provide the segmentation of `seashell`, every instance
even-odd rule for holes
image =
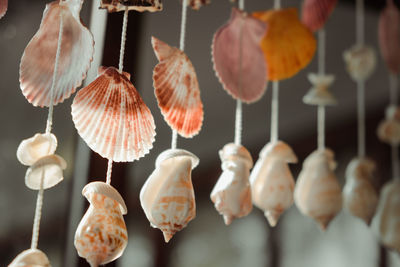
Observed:
[[[391,145],[396,145],[400,144],[400,108],[392,105],[387,107],[386,112],[386,116],[385,120],[381,121],[379,125],[377,130],[377,134],[379,138],[381,141]]]
[[[400,14],[398,9],[392,0],[388,0],[386,6],[380,14],[378,32],[379,37],[379,41],[381,53],[387,66],[391,72],[396,73],[400,73],[400,38],[399,34],[400,30],[399,26],[400,24]]]
[[[17,157],[20,162],[24,165],[28,166],[32,166],[36,162],[43,157],[54,154],[57,146],[57,140],[55,136],[50,133],[46,133],[42,134],[37,133],[33,137],[23,140],[20,144],[17,150]]]
[[[372,223],[372,228],[379,238],[382,244],[388,248],[396,250],[398,252],[400,252],[400,181],[396,179],[392,181],[385,184],[381,192],[381,196],[378,204],[377,211]]]
[[[90,205],[84,216],[80,222],[76,231],[74,244],[78,252],[79,256],[85,258],[89,264],[93,267],[106,264],[120,257],[126,247],[128,239],[127,229],[123,217],[127,212],[126,206],[121,196],[115,188],[103,182],[92,182],[85,186],[82,193],[88,200]]]
[[[212,59],[215,72],[224,89],[235,99],[239,99],[247,103],[255,102],[261,98],[267,87],[267,83],[265,75],[267,68],[260,45],[261,40],[265,34],[267,26],[260,21],[233,7],[230,20],[214,34],[212,48]]]
[[[170,149],[161,153],[156,160],[156,168],[147,180],[143,186],[140,193],[140,202],[146,216],[152,227],[160,229],[163,233],[165,242],[169,242],[173,235],[185,227],[191,220],[195,218],[196,209],[194,192],[191,177],[191,170],[198,165],[199,159],[193,154],[185,150],[177,149]]]
[[[311,31],[315,32],[321,29],[333,11],[336,5],[337,0],[304,0],[302,7],[302,21]]]
[[[212,201],[215,205],[216,210],[223,216],[225,224],[228,225],[236,218],[244,217],[251,212],[252,208],[251,192],[249,180],[250,170],[253,165],[253,160],[248,150],[242,146],[231,143],[224,146],[224,147],[219,153],[222,163],[221,167],[223,171],[212,191],[210,196]]]
[[[41,158],[37,161],[27,170],[25,178],[25,183],[28,188],[35,190],[39,190],[43,181],[43,189],[47,189],[52,187],[56,185],[63,180],[63,170],[66,169],[67,165],[64,159],[57,155],[49,155]]]
[[[8,266],[9,267],[49,267],[51,266],[49,261],[46,255],[41,251],[37,249],[29,249],[20,253]]]
[[[211,0],[189,0],[187,5],[193,9],[194,10],[198,10],[203,6],[207,5],[211,3]],[[184,0],[180,0],[181,4],[183,1]]]
[[[105,158],[118,162],[123,162],[136,160],[148,153],[152,147],[155,139],[155,126],[153,117],[149,109],[143,101],[136,89],[130,81],[130,74],[125,72],[121,74],[116,68],[110,67],[100,67],[98,77],[86,87],[80,90],[74,99],[72,106],[72,115],[75,126],[79,134],[84,140],[90,148]]]
[[[342,208],[342,196],[340,186],[333,171],[336,167],[336,163],[334,160],[334,155],[332,151],[328,149],[316,150],[307,157],[303,164],[303,168],[300,173],[295,187],[294,198],[296,205],[303,214],[311,217],[318,223],[322,230],[325,230],[329,223]]]
[[[303,103],[311,105],[324,105],[322,106],[331,105],[337,105],[337,100],[328,89],[334,81],[334,75],[327,75],[323,74],[309,73],[308,76],[309,81],[311,82],[313,86],[307,93],[303,98]]]
[[[155,54],[160,63],[155,66],[153,73],[153,85],[155,89],[155,94],[160,108],[165,120],[171,128],[175,130],[184,137],[190,138],[199,133],[203,120],[203,105],[200,98],[200,92],[197,77],[193,66],[191,62],[184,52],[161,41],[152,36],[152,43]]]
[[[4,16],[7,10],[8,6],[8,0],[0,0],[0,19]]]
[[[352,215],[358,217],[363,220],[369,225],[375,212],[378,201],[378,197],[377,190],[373,187],[374,175],[376,168],[376,164],[372,160],[365,158],[354,158],[347,167],[346,172],[346,183],[343,190],[343,205]]]
[[[290,146],[281,141],[267,143],[260,153],[259,158],[254,167],[251,173],[250,178],[253,202],[257,207],[263,210],[266,217],[272,227],[275,227],[281,214],[293,204],[294,180],[287,163],[297,163],[297,158]]]
[[[146,11],[152,12],[161,11],[163,10],[163,5],[161,1],[162,0],[101,0],[100,4],[100,8],[103,9],[107,9],[108,12],[114,12],[125,11],[126,7],[129,10],[133,10],[141,12]]]
[[[63,23],[63,31],[58,70],[54,92],[53,100],[54,105],[62,102],[71,96],[80,85],[85,77],[93,58],[94,48],[93,36],[87,28],[82,25],[79,15],[83,0],[66,0],[64,1],[55,1],[47,4],[43,16],[39,30],[31,40],[27,46],[22,57],[20,67],[20,86],[23,94],[29,102],[35,106],[49,106],[51,102],[51,90],[58,40],[60,20],[60,13],[62,13]]]
[[[316,50],[316,41],[311,31],[306,26],[302,24],[298,17],[297,10],[294,8],[263,11],[253,13],[253,16],[267,23],[268,29],[261,43],[261,47],[264,53],[264,57],[268,66],[267,73],[268,80],[277,81],[289,78],[293,76],[302,69],[308,65],[313,57]]]
[[[371,47],[363,45],[356,45],[351,48],[345,51],[343,54],[344,62],[345,60],[347,70],[351,77],[355,81],[363,81],[367,79],[371,75],[375,68],[376,64],[376,58],[375,51]]]

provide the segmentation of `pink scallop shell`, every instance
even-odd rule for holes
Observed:
[[[400,73],[400,27],[400,14],[398,9],[392,0],[388,0],[387,5],[382,12],[379,19],[379,26],[378,30],[380,49],[385,62],[390,71],[394,73]]]
[[[8,4],[8,0],[0,0],[0,19],[4,16],[7,10]]]
[[[263,53],[260,46],[260,42],[265,34],[267,28],[266,24],[233,7],[230,20],[215,33],[212,45],[212,58],[215,72],[224,89],[235,99],[239,99],[247,103],[251,103],[260,99],[264,93],[267,85],[266,66]]]
[[[28,101],[35,106],[49,106],[51,101],[50,92],[52,83],[58,40],[60,20],[60,12],[62,12],[63,22],[63,32],[58,71],[56,78],[56,82],[54,96],[54,105],[62,102],[66,99],[70,97],[81,84],[90,66],[93,57],[94,49],[94,43],[92,34],[80,21],[79,14],[83,0],[67,0],[60,3],[56,1],[47,4],[45,9],[39,30],[31,40],[27,46],[22,57],[20,67],[20,85],[22,92]]]
[[[304,0],[302,7],[302,21],[311,31],[315,32],[322,28],[336,6],[337,0]]]
[[[190,138],[199,133],[201,129],[203,120],[203,105],[200,97],[200,93],[198,81],[195,70],[190,60],[184,52],[161,41],[152,36],[152,43],[154,51],[159,62],[155,67],[153,73],[153,85],[155,89],[155,94],[160,108],[165,120],[171,128],[175,130],[183,137]]]
[[[75,126],[78,132],[92,150],[96,152],[105,158],[118,162],[124,162],[136,160],[148,153],[152,147],[155,139],[155,126],[153,117],[149,109],[143,101],[136,89],[130,81],[130,74],[124,72],[122,75],[116,68],[110,67],[101,67],[97,78],[86,87],[79,91],[74,99],[72,106],[72,115]]]

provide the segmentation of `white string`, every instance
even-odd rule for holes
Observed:
[[[364,44],[364,0],[357,0],[356,5],[356,36],[357,44],[360,45]]]
[[[41,178],[40,184],[40,188],[38,194],[36,204],[34,219],[32,235],[31,243],[31,247],[32,249],[36,249],[38,245],[38,241],[40,228],[40,223],[42,211],[43,203],[44,187],[43,189],[44,177],[45,175],[43,171]]]
[[[318,105],[317,117],[318,117],[317,123],[318,127],[318,149],[321,150],[325,149],[325,107],[322,105]],[[325,73],[325,33],[324,29],[322,29],[318,31],[318,71],[319,75],[324,75]]]
[[[127,33],[128,14],[129,11],[127,5],[124,12],[124,13],[122,29],[121,40],[120,54],[119,61],[119,72],[122,73],[123,69],[123,65],[125,50],[126,37]]]
[[[113,161],[112,159],[108,159],[108,164],[107,168],[106,181],[107,184],[111,184],[111,180],[112,170]]]
[[[399,146],[397,145],[393,145],[391,146],[392,162],[392,174],[394,179],[400,179],[400,173],[399,158],[399,154],[398,149],[399,151]]]
[[[357,84],[357,102],[358,124],[358,156],[360,157],[364,157],[366,153],[365,128],[365,85],[363,81],[358,81]]]
[[[237,145],[241,145],[242,121],[242,101],[238,100],[236,102],[236,110],[235,129],[235,144]]]
[[[318,31],[318,71],[320,75],[324,75],[325,73],[325,44],[326,34],[324,29],[322,29]]]
[[[280,9],[281,7],[281,1],[279,0],[275,0],[274,3],[274,9]]]
[[[243,0],[239,0],[239,1],[238,5],[239,9],[243,11],[245,8],[245,1]]]
[[[395,74],[390,73],[389,79],[390,95],[390,104],[394,106],[397,106],[398,104],[398,76]]]
[[[318,149],[321,150],[325,149],[325,108],[323,105],[319,105],[318,108]]]
[[[271,110],[271,142],[276,142],[278,139],[278,118],[279,108],[278,104],[279,94],[279,82],[274,80],[273,85],[272,97]]]

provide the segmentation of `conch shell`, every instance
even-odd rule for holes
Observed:
[[[219,213],[223,216],[225,224],[228,225],[236,218],[244,217],[250,213],[252,209],[252,205],[251,192],[249,180],[250,170],[254,164],[251,156],[247,149],[242,146],[231,143],[224,146],[224,147],[219,153],[222,163],[222,168],[223,172],[219,178],[211,193],[211,199]]]
[[[254,167],[251,173],[250,180],[252,192],[253,203],[259,208],[263,210],[265,215],[269,223],[273,228],[277,223],[279,218],[282,213],[293,204],[294,180],[287,163],[297,163],[297,158],[290,146],[281,141],[267,143],[260,153],[259,158]]]
[[[311,31],[315,32],[321,29],[333,11],[336,6],[337,0],[304,0],[302,7],[302,21]]]
[[[46,255],[41,251],[37,249],[29,249],[20,253],[8,266],[9,267],[51,267],[50,263]]]
[[[89,201],[90,205],[84,216],[78,226],[75,236],[75,240],[74,244],[78,252],[79,256],[84,257],[92,267],[96,267],[100,265],[106,264],[120,257],[122,254],[127,244],[128,238],[126,226],[122,215],[127,214],[127,208],[121,196],[116,189],[106,183],[100,182],[92,182],[85,186],[82,193]]]
[[[327,75],[323,74],[309,73],[308,76],[309,81],[312,83],[313,87],[309,91],[303,98],[303,103],[311,105],[324,105],[322,106],[331,105],[337,105],[337,100],[328,89],[332,84],[334,80],[334,75]]]
[[[347,70],[351,77],[355,81],[363,81],[370,77],[375,68],[376,64],[376,54],[373,48],[363,45],[356,45],[351,48],[345,51],[343,54],[344,62],[345,60]]]
[[[141,190],[140,195],[140,199],[141,205],[152,227],[160,229],[163,233],[165,242],[169,242],[175,233],[179,231],[186,226],[188,222],[195,218],[196,209],[194,192],[191,177],[191,170],[198,165],[199,159],[193,154],[185,150],[177,149],[170,149],[161,153],[156,160],[156,168],[147,180]]]
[[[300,211],[305,215],[312,217],[318,223],[322,230],[325,230],[329,223],[342,208],[342,196],[340,186],[333,171],[336,167],[336,163],[334,160],[334,153],[328,149],[323,150],[317,150],[310,154],[305,160],[303,164],[303,168],[299,175],[295,188],[294,195],[295,202]]]
[[[381,141],[391,145],[399,145],[400,143],[400,108],[396,106],[392,105],[387,107],[386,112],[386,119],[381,122],[380,123],[377,130],[377,134],[379,138]]]
[[[358,217],[363,220],[369,225],[374,215],[378,201],[378,195],[376,190],[373,185],[374,179],[374,175],[376,168],[376,164],[372,160],[365,158],[354,158],[349,164],[346,170],[346,183],[343,189],[343,193],[344,207],[354,216]]]
[[[7,10],[8,6],[8,0],[0,0],[0,19],[4,16]]]
[[[373,220],[372,224],[372,228],[379,238],[383,245],[400,253],[400,181],[397,179],[385,184],[382,190],[381,195],[377,209],[377,212]]]
[[[115,12],[124,11],[127,6],[128,10],[133,10],[141,12],[146,11],[154,12],[157,11],[162,11],[163,7],[161,0],[101,0],[100,4],[100,8],[103,9],[107,9],[108,12]]]

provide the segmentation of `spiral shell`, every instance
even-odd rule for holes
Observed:
[[[331,105],[337,105],[337,100],[328,89],[334,81],[334,75],[317,74],[313,73],[309,73],[308,76],[309,81],[312,83],[313,87],[309,91],[303,98],[303,103],[311,105],[324,105],[322,106]]]
[[[41,251],[37,249],[29,249],[20,253],[8,266],[9,267],[51,267],[50,263],[46,255]]]
[[[391,145],[396,145],[400,144],[400,108],[396,106],[392,105],[391,105],[387,107],[386,112],[386,116],[385,120],[381,121],[379,125],[377,130],[377,134],[379,138],[381,141]]]
[[[8,0],[0,0],[0,19],[4,16],[7,10],[8,6]]]
[[[346,64],[346,67],[349,74],[354,81],[363,81],[370,77],[376,66],[376,55],[374,49],[368,46],[362,45],[356,45],[351,48],[347,50],[343,53],[343,57]]]
[[[337,0],[304,0],[302,6],[302,21],[311,31],[315,32],[321,29],[333,11],[336,5]]]
[[[107,11],[111,13],[114,12],[124,11],[127,7],[128,9],[129,10],[133,10],[141,12],[146,11],[152,12],[161,11],[163,10],[163,6],[161,2],[161,0],[101,0],[100,4],[100,8],[103,9],[107,9]]]

